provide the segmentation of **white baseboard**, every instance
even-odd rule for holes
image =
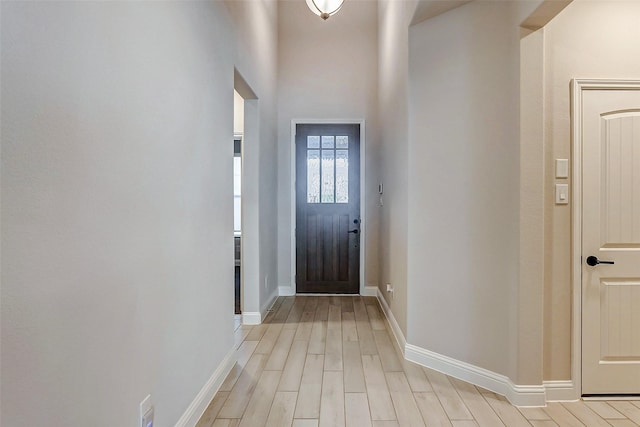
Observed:
[[[424,366],[505,396],[513,404],[517,406],[545,406],[545,387],[541,385],[516,385],[506,376],[430,351],[407,343],[405,353],[406,359]]]
[[[242,315],[242,324],[249,325],[257,325],[262,323],[262,316],[260,312],[243,312]]]
[[[280,286],[278,289],[278,295],[281,296],[292,296],[296,294],[296,291],[294,287],[288,286]]]
[[[391,328],[392,332],[401,351],[404,356],[405,350],[407,344],[406,339],[389,306],[378,287],[375,287],[376,295]]]
[[[219,365],[181,417],[175,425],[175,427],[195,427],[197,423],[210,403],[226,377],[229,373],[235,364],[237,359],[237,353],[234,346]]]
[[[575,401],[580,399],[580,394],[576,389],[575,384],[570,380],[563,381],[544,381],[543,384],[546,390],[546,397],[547,401]]]
[[[279,290],[275,289],[271,295],[267,298],[265,304],[261,307],[261,311],[262,319],[265,319],[269,311],[273,306],[277,299],[279,295]]]
[[[508,380],[507,385],[507,392],[505,395],[512,404],[519,407],[542,407],[546,406],[546,394],[544,385],[522,385],[514,384],[509,378],[505,377]]]
[[[546,406],[546,385],[516,385],[508,377],[422,348],[408,343],[381,291],[376,287],[376,295],[392,331],[401,350],[406,359],[421,365],[505,396],[513,404],[517,406]],[[555,390],[560,390],[559,385]]]
[[[273,305],[275,301],[279,295],[279,289],[276,289],[272,296],[268,298],[266,304],[262,307],[260,312],[242,312],[242,324],[249,325],[257,325],[262,323],[263,319],[265,319],[269,310]]]
[[[368,285],[364,287],[363,292],[361,295],[364,296],[377,296],[378,294],[378,286]]]

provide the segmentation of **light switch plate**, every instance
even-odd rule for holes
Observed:
[[[556,204],[568,204],[569,202],[569,191],[568,184],[556,184],[555,193]]]
[[[568,159],[556,159],[556,178],[568,178]]]

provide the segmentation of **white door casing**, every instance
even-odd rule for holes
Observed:
[[[308,119],[292,119],[290,132],[290,174],[291,178],[290,187],[291,201],[290,205],[291,223],[290,246],[291,250],[290,255],[291,262],[290,267],[290,275],[291,279],[289,287],[280,287],[279,294],[282,296],[296,294],[296,192],[296,165],[295,144],[296,126],[299,124],[327,124],[331,123],[340,124],[360,124],[360,187],[363,195],[365,194],[366,162],[366,121],[362,119]],[[375,294],[368,293],[366,270],[365,265],[367,245],[367,237],[366,226],[367,222],[366,205],[366,199],[361,196],[360,213],[361,220],[360,239],[360,294],[365,295],[374,296]]]
[[[640,394],[640,84],[621,88],[614,83],[612,87],[582,85],[573,89],[581,90],[581,104],[575,113],[580,114],[582,145],[582,216],[581,245],[582,261],[580,269],[581,276],[582,330],[582,394]],[[595,256],[601,261],[611,261],[616,264],[587,265],[586,261],[588,256]]]

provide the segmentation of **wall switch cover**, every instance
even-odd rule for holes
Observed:
[[[568,184],[556,184],[555,192],[556,200],[556,204],[568,204],[569,202],[569,193]]]
[[[568,159],[556,159],[556,178],[568,178]]]

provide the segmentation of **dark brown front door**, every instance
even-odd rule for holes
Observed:
[[[298,124],[296,130],[296,283],[297,293],[359,293],[360,193],[359,124]]]

